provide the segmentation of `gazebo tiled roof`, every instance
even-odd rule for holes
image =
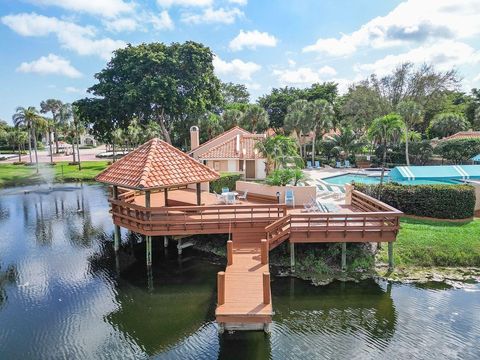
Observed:
[[[147,142],[114,163],[96,177],[96,181],[127,188],[144,190],[149,189],[166,188],[204,182],[212,181],[221,177],[217,172],[202,164],[186,154],[169,144],[157,138]]]

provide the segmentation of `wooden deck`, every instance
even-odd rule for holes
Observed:
[[[263,330],[271,321],[273,312],[271,298],[270,288],[269,265],[267,261],[262,264],[260,238],[255,242],[238,242],[234,240],[232,246],[231,264],[227,265],[225,272],[220,274],[218,279],[219,283],[219,298],[218,305],[216,309],[216,319],[220,326],[228,330]],[[268,280],[263,279],[266,275]]]
[[[122,193],[118,199],[111,199],[113,222],[117,225],[149,237],[162,235],[181,236],[199,234],[231,233],[233,240],[228,242],[227,249],[228,264],[225,271],[218,274],[218,305],[216,311],[216,318],[222,329],[263,330],[271,322],[272,312],[268,252],[288,240],[291,244],[298,243],[343,242],[394,242],[399,229],[399,218],[403,213],[385,204],[353,189],[350,205],[337,205],[336,211],[331,213],[315,212],[304,212],[302,208],[293,209],[281,204],[246,201],[233,205],[219,205],[214,194],[202,193],[201,200],[203,205],[197,206],[195,191],[187,189],[168,191],[169,206],[164,206],[164,192],[150,194],[150,207],[145,207],[145,196],[131,191]]]

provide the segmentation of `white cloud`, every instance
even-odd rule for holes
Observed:
[[[200,13],[183,13],[181,16],[181,21],[185,23],[198,24],[206,24],[217,23],[230,24],[234,23],[236,19],[244,15],[244,14],[241,10],[237,8],[229,9],[220,8],[216,9],[210,8],[206,8]]]
[[[295,67],[296,65],[296,61],[292,60],[293,59],[288,59],[288,65],[291,67]]]
[[[149,21],[152,25],[154,29],[159,30],[170,30],[174,29],[174,23],[169,14],[166,10],[165,10],[161,12],[159,16],[152,14],[150,16]]]
[[[229,75],[237,78],[241,80],[250,80],[253,74],[261,69],[260,65],[253,62],[245,62],[239,59],[235,59],[230,62],[225,61],[216,55],[213,60],[215,71],[218,75]]]
[[[70,63],[70,61],[54,54],[50,54],[47,56],[43,56],[36,60],[29,62],[23,62],[17,69],[17,71],[25,73],[35,73],[43,75],[59,75],[66,76],[72,78],[78,78],[83,75],[74,67]]]
[[[130,32],[136,30],[138,24],[136,20],[132,18],[117,18],[119,19],[107,20],[109,21],[104,21],[105,27],[106,25],[107,30],[114,32],[121,32],[126,31]]]
[[[133,11],[135,7],[134,3],[121,0],[30,0],[32,3],[42,5],[53,6],[57,6],[67,10],[74,11],[83,12],[104,17],[115,17],[123,13],[129,13]]]
[[[310,84],[315,83],[322,82],[328,79],[329,81],[336,74],[336,70],[329,66],[324,66],[316,71],[309,67],[300,67],[296,69],[292,69],[274,70],[273,73],[277,78],[280,83],[284,85],[293,84],[299,85],[304,84]]]
[[[229,0],[229,3],[235,4],[241,6],[247,5],[248,1],[249,0]]]
[[[212,5],[213,4],[213,0],[157,0],[157,4],[162,7],[178,6],[185,7],[208,7]]]
[[[265,47],[275,47],[277,44],[277,40],[274,36],[269,34],[266,32],[261,32],[257,30],[250,31],[246,31],[240,30],[239,34],[235,38],[231,40],[229,44],[229,48],[234,51],[238,51],[244,48],[256,49],[256,47],[264,46]]]
[[[384,47],[413,43],[419,44],[424,43],[433,43],[440,40],[471,38],[480,34],[480,23],[478,14],[480,13],[480,3],[476,0],[407,0],[399,5],[387,15],[374,18],[350,34],[343,34],[338,38],[319,38],[316,43],[303,48],[303,52],[314,52],[337,56],[351,55],[361,47],[385,48]]]
[[[354,69],[358,72],[363,72],[367,74],[374,72],[379,75],[384,75],[390,72],[399,64],[407,62],[411,62],[415,64],[432,63],[440,70],[446,70],[464,64],[475,64],[480,62],[480,52],[468,45],[464,43],[446,40],[448,41],[441,41],[429,46],[422,46],[411,50],[407,52],[395,55],[389,55],[372,63],[355,65]]]
[[[82,89],[70,86],[68,86],[64,88],[65,92],[70,93],[84,94],[86,93],[85,89]]]
[[[46,36],[51,34],[56,36],[62,47],[76,52],[81,55],[97,55],[105,59],[109,59],[113,50],[126,46],[125,42],[108,38],[96,38],[96,32],[94,28],[81,26],[71,22],[67,22],[54,17],[49,17],[32,13],[22,13],[15,15],[8,15],[1,18],[1,21],[15,32],[23,36]]]

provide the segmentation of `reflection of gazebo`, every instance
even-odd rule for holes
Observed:
[[[201,205],[201,195],[202,183],[208,186],[208,182],[218,179],[220,175],[215,171],[197,161],[171,145],[159,139],[155,138],[142,145],[110,166],[96,177],[97,181],[111,185],[113,189],[113,197],[116,201],[119,197],[118,188],[129,189],[144,192],[144,197],[134,196],[136,202],[141,197],[141,204],[136,204],[148,208],[152,206],[151,195],[152,191],[156,192],[153,206],[170,206],[168,194],[170,190],[187,189],[181,194],[188,202],[192,202],[189,195],[195,190],[188,190],[189,186],[194,185],[196,189],[194,205]],[[118,250],[120,239],[120,229],[116,224],[115,229],[115,249]],[[147,237],[147,263],[152,261],[149,255],[149,244],[151,247],[151,237]]]

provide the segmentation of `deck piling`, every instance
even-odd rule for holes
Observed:
[[[263,303],[266,304],[270,304],[271,300],[270,287],[270,273],[268,272],[264,272],[263,275]]]
[[[218,272],[217,277],[217,286],[218,290],[217,299],[218,305],[223,305],[225,302],[225,272]]]
[[[268,264],[269,259],[269,252],[268,243],[266,239],[262,239],[261,242],[261,262],[263,265]]]
[[[146,236],[146,264],[147,266],[151,266],[152,264],[152,237],[150,236]]]
[[[291,271],[292,273],[295,272],[295,245],[294,243],[290,243],[290,259]]]
[[[394,266],[393,251],[393,242],[388,242],[388,256],[389,270],[393,270]]]
[[[341,267],[342,271],[346,271],[347,266],[346,265],[346,242],[345,242],[343,243],[342,243],[341,260]]]
[[[228,266],[233,264],[233,244],[232,240],[228,240],[227,243],[227,264]]]

